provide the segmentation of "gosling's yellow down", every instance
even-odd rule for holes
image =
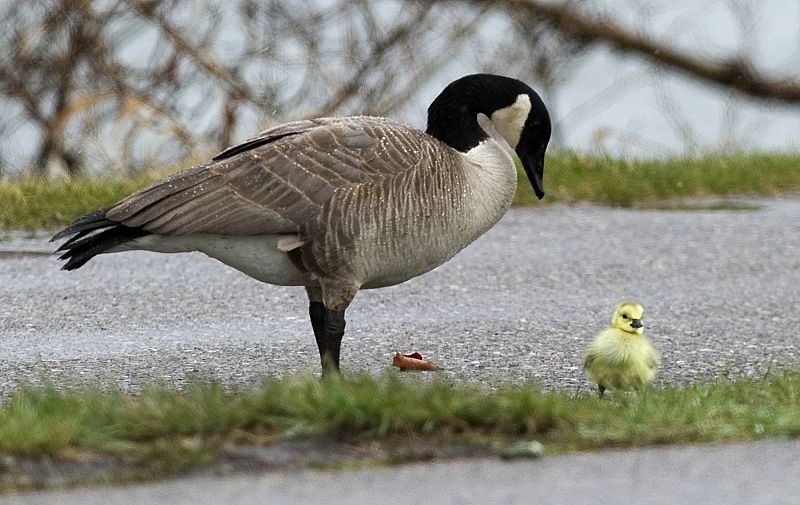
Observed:
[[[628,391],[641,388],[655,376],[660,360],[659,354],[643,334],[643,323],[644,307],[635,301],[626,300],[617,304],[612,320],[611,327],[598,333],[587,349],[584,358],[584,369],[588,377],[596,384],[601,396],[608,389]]]

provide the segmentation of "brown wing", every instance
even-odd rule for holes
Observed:
[[[434,140],[419,130],[382,118],[355,117],[301,121],[281,126],[224,151],[210,163],[177,173],[122,201],[107,211],[105,218],[154,233],[176,235],[207,233],[253,235],[297,232],[303,224],[316,217],[322,205],[331,199],[337,188],[386,178],[398,173],[418,169],[426,165],[423,154]]]

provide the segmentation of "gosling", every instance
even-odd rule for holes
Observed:
[[[660,361],[660,356],[643,333],[643,323],[644,307],[635,301],[625,300],[616,306],[610,327],[597,334],[587,349],[584,358],[584,370],[591,381],[597,385],[599,393],[602,397],[607,389],[626,391],[639,390],[651,381],[656,374]]]

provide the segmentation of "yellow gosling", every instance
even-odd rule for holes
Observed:
[[[654,378],[661,358],[643,333],[643,323],[644,307],[635,301],[625,300],[618,304],[613,315],[611,327],[598,333],[586,350],[584,358],[584,370],[591,381],[597,385],[601,397],[607,389],[629,391],[641,388]]]

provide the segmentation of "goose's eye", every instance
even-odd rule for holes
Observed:
[[[622,314],[622,318],[624,319],[628,319],[628,315],[626,314]]]

